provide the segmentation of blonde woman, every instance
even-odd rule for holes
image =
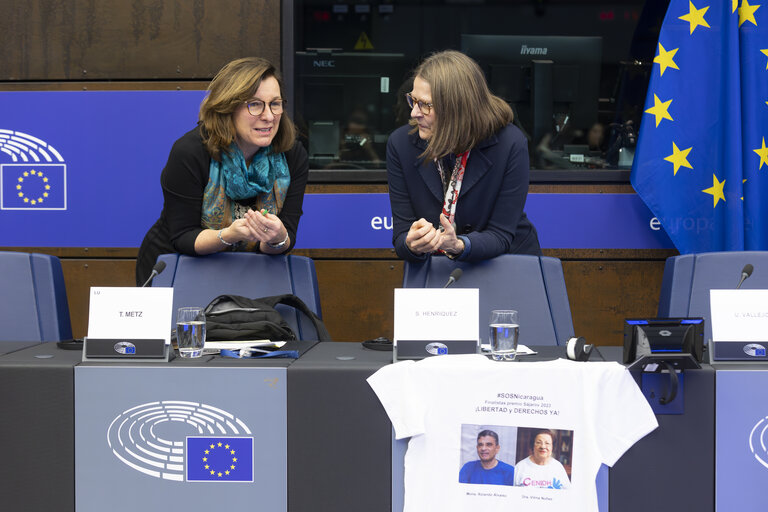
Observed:
[[[307,151],[296,140],[296,129],[285,113],[284,89],[275,66],[263,59],[252,57],[231,61],[220,70],[209,85],[208,93],[201,105],[198,126],[175,141],[161,175],[164,203],[160,217],[144,238],[138,256],[136,274],[137,284],[143,283],[149,275],[158,255],[165,253],[204,255],[224,251],[252,251],[273,254],[283,253],[294,247],[308,173]]]
[[[431,55],[416,68],[412,91],[405,95],[412,115],[409,124],[398,129],[389,137],[387,149],[387,167],[390,199],[393,216],[393,244],[398,255],[405,260],[419,261],[436,252],[464,261],[479,261],[507,253],[541,255],[536,231],[524,212],[529,180],[529,161],[526,138],[512,123],[512,109],[501,99],[491,94],[481,69],[472,59],[457,51],[445,51]]]

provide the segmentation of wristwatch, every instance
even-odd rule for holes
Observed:
[[[284,247],[287,243],[289,239],[289,234],[286,234],[286,236],[284,240],[280,242],[275,244],[268,242],[266,242],[267,246],[274,249],[278,249]]]

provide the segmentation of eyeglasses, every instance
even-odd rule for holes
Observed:
[[[246,102],[247,109],[250,115],[255,116],[259,116],[264,112],[266,103],[260,100],[253,100],[255,101]],[[286,100],[275,100],[269,103],[269,109],[273,115],[279,115],[283,113]]]
[[[426,115],[430,114],[433,107],[433,103],[427,103],[421,100],[414,98],[410,93],[406,93],[406,100],[410,108],[413,109],[414,105],[418,105],[418,107],[422,114]]]

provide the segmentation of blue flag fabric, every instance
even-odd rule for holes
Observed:
[[[254,481],[253,470],[254,450],[252,437],[187,437],[186,457],[187,471],[187,481],[250,482]]]
[[[768,56],[768,2],[753,5],[746,0],[672,0],[661,29],[631,174],[631,184],[660,222],[680,253],[737,250],[768,250]]]

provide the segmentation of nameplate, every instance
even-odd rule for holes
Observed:
[[[170,345],[173,297],[173,289],[161,287],[144,288],[128,287],[92,287],[90,292],[88,338],[95,339],[116,339],[121,338],[133,340],[146,339],[162,339],[166,345]]]
[[[478,334],[479,310],[479,290],[471,288],[427,289],[414,288],[410,289],[395,289],[394,304],[394,347],[393,354],[394,360],[403,359],[419,359],[436,355],[477,353],[479,345]]]
[[[710,290],[710,302],[712,329],[711,360],[716,361],[768,361],[768,290],[750,290]]]

